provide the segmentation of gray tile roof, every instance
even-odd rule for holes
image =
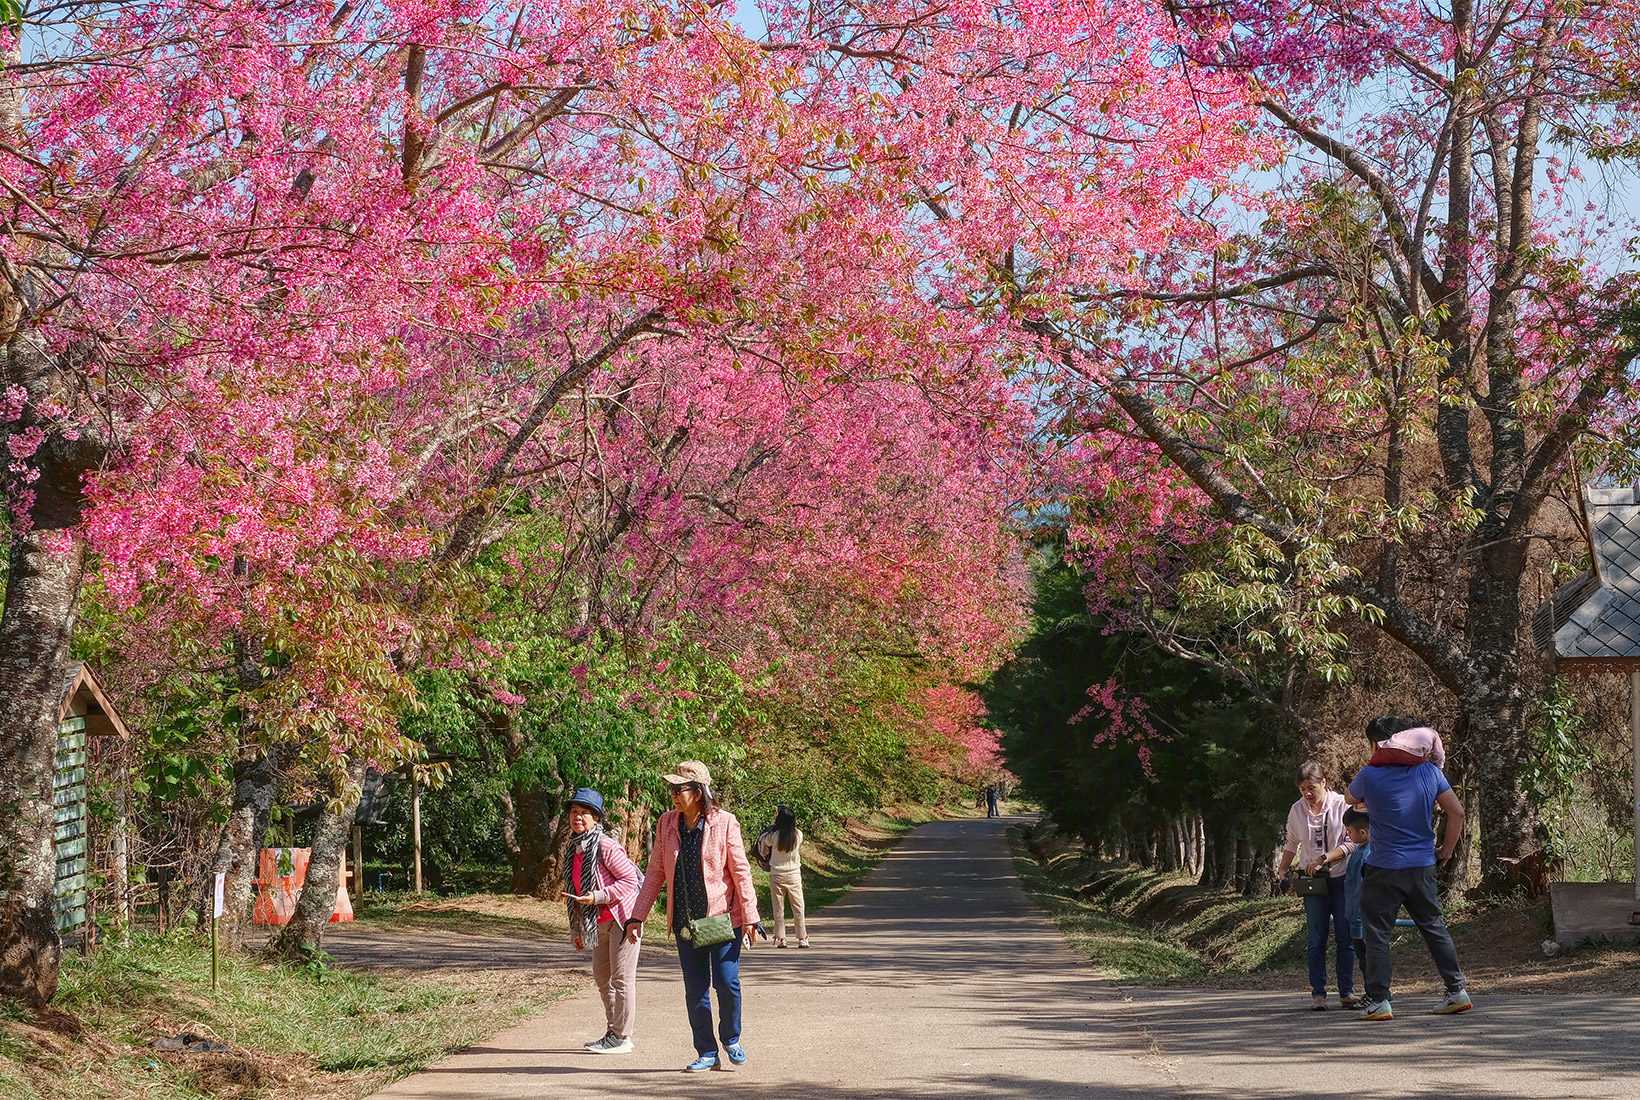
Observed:
[[[1542,643],[1543,624],[1539,617],[1548,617],[1555,627],[1552,638],[1555,658],[1603,660],[1640,657],[1640,485],[1617,488],[1585,488],[1585,500],[1594,546],[1596,588],[1587,574],[1562,586],[1534,618],[1534,633]]]

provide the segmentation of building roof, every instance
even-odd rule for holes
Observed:
[[[1586,514],[1592,541],[1594,569],[1561,586],[1533,615],[1533,634],[1539,648],[1550,661],[1615,670],[1640,667],[1640,485],[1615,488],[1584,488]]]
[[[83,662],[70,662],[66,669],[65,682],[58,717],[59,723],[71,715],[87,717],[87,731],[95,735],[114,734],[125,740],[129,740],[129,732],[93,674],[89,665]]]

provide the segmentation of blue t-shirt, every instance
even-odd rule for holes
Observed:
[[[1362,767],[1349,785],[1351,795],[1364,802],[1371,821],[1371,852],[1366,861],[1368,865],[1389,869],[1421,868],[1435,865],[1435,839],[1432,820],[1435,801],[1441,793],[1452,788],[1443,774],[1433,763],[1426,762],[1415,766],[1391,765]]]

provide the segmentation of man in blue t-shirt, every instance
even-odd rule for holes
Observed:
[[[1367,1003],[1360,1018],[1378,1020],[1393,1018],[1390,997],[1392,970],[1389,942],[1398,911],[1404,905],[1422,934],[1446,986],[1446,996],[1433,1011],[1438,1014],[1460,1013],[1472,1007],[1453,942],[1445,923],[1436,888],[1436,869],[1453,855],[1463,829],[1465,811],[1439,767],[1427,762],[1413,766],[1395,765],[1362,767],[1348,786],[1351,798],[1364,803],[1371,820],[1371,849],[1362,872],[1361,898]],[[1412,720],[1386,716],[1369,721],[1367,737],[1375,744],[1402,730]],[[1446,824],[1440,847],[1436,849],[1432,818],[1436,805],[1446,813]]]

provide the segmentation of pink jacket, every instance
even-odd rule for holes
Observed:
[[[1369,761],[1369,765],[1408,765],[1415,766],[1426,761],[1433,763],[1444,771],[1446,755],[1439,733],[1430,727],[1416,727],[1398,732],[1376,745]]]
[[[595,904],[608,906],[617,928],[621,928],[632,913],[632,902],[639,889],[640,881],[637,868],[619,842],[606,834],[601,840],[601,876],[603,888],[595,892]],[[568,858],[574,859],[572,852]]]
[[[702,845],[702,870],[707,892],[707,915],[730,913],[737,928],[751,927],[759,922],[755,890],[738,820],[726,810],[714,808],[705,816],[705,832]],[[677,810],[662,813],[657,823],[655,840],[641,887],[631,909],[632,918],[640,920],[647,918],[663,886],[667,887],[667,920],[670,929],[673,913],[673,877],[680,844]]]

